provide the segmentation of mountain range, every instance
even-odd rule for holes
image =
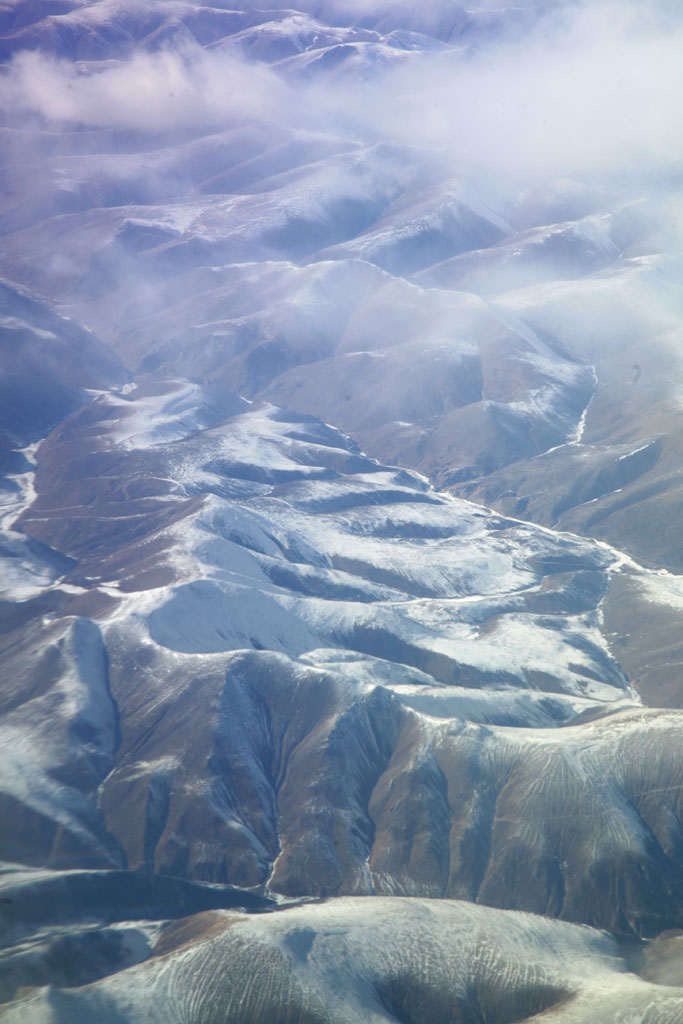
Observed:
[[[681,245],[680,161],[674,132],[683,20],[673,4],[514,4],[316,0],[285,10],[180,0],[20,0],[0,5],[3,163],[0,203],[0,820],[0,1019],[10,1022],[365,1022],[510,1024],[514,1021],[676,1024],[683,1014],[683,649]]]

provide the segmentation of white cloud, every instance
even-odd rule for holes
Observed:
[[[231,57],[208,54],[198,48],[182,54],[169,51],[136,54],[130,60],[81,69],[78,65],[33,51],[18,54],[5,73],[1,102],[5,110],[39,115],[52,123],[150,131],[164,131],[281,116],[288,92],[276,75],[263,65],[250,65]]]
[[[404,142],[452,162],[455,174],[508,176],[528,184],[559,177],[635,179],[642,174],[669,173],[683,161],[683,20],[679,8],[664,0],[646,5],[630,0],[557,4],[527,36],[489,40],[482,47],[412,55],[410,60],[377,72],[373,78],[337,78],[332,88],[323,77],[307,83],[286,81],[272,68],[199,48],[136,54],[128,61],[81,66],[36,52],[19,53],[5,71],[0,103],[8,112],[38,115],[52,123],[163,132],[228,125],[237,122],[274,119],[291,127],[305,126],[373,141]],[[380,15],[388,8],[385,0],[351,0],[357,8]],[[445,10],[448,0],[433,0],[425,5],[426,14]]]
[[[506,171],[533,179],[558,174],[632,176],[655,169],[671,170],[683,160],[683,27],[680,17],[672,21],[661,8],[645,9],[623,2],[586,4],[539,23],[534,33],[512,45],[504,39],[473,54],[451,52],[443,56],[425,55],[400,68],[390,70],[381,81],[357,88],[355,96],[345,94],[344,103],[363,110],[367,129],[404,142],[445,151],[463,169]]]

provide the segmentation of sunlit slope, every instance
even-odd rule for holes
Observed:
[[[342,1024],[411,1020],[420,1024],[439,1019],[507,1024],[512,1021],[593,1022],[616,1024],[635,1012],[658,1024],[675,1024],[680,1007],[681,989],[647,982],[631,972],[638,959],[604,933],[523,914],[509,914],[457,901],[343,899],[254,917],[217,912],[191,917],[162,931],[151,959],[105,980],[74,990],[42,990],[6,1014],[7,1021],[27,1020],[34,1024],[89,1021],[96,1015],[102,1022],[143,1019],[150,1014],[181,1024],[228,1020]]]
[[[679,511],[680,205],[676,183],[642,110],[613,94],[598,74],[590,103],[606,105],[603,123],[579,123],[587,135],[571,149],[544,104],[567,101],[533,88],[546,69],[547,30],[559,72],[582,45],[592,57],[595,40],[578,13],[562,50],[552,17],[533,6],[492,10],[431,3],[421,12],[379,4],[351,10],[327,2],[296,11],[225,10],[205,5],[159,3],[139,10],[109,0],[95,4],[20,5],[2,21],[6,54],[12,65],[5,136],[11,165],[2,209],[2,264],[8,276],[41,292],[91,326],[114,345],[127,366],[189,376],[334,422],[382,461],[410,467],[504,512],[604,539],[645,562],[681,568],[675,527]],[[510,114],[521,135],[513,150],[504,109],[488,99],[499,91],[486,50],[507,62],[526,32],[530,80],[508,82]],[[618,70],[638,38],[621,23],[623,57],[606,49]],[[646,61],[659,7],[654,6],[638,57]],[[478,97],[471,113],[456,101],[461,89]],[[622,139],[622,102],[633,119],[630,136]],[[49,82],[50,103],[30,83]],[[637,122],[643,133],[642,153],[633,150]],[[240,107],[230,100],[236,91],[250,99]],[[553,151],[564,153],[565,166],[554,166]],[[135,103],[135,83],[146,103]],[[386,91],[402,100],[388,105]]]
[[[384,467],[361,453],[345,436],[322,423],[184,383],[142,378],[138,384],[99,398],[61,425],[38,449],[34,499],[17,522],[25,533],[73,560],[64,573],[17,606],[8,636],[7,664],[16,678],[4,722],[7,812],[15,819],[8,858],[37,864],[144,868],[191,879],[268,887],[289,896],[373,893],[454,896],[647,934],[678,923],[680,836],[680,715],[640,709],[599,628],[601,601],[624,560],[605,546],[505,519],[432,489],[417,475]],[[26,740],[40,735],[38,760]],[[661,579],[641,570],[641,586]]]
[[[681,941],[683,885],[681,559],[681,228],[679,110],[683,24],[675,3],[488,3],[309,0],[287,10],[172,0],[19,0],[0,9],[0,475],[0,931],[0,1017],[14,1021],[342,1022],[672,1024],[683,1016]]]

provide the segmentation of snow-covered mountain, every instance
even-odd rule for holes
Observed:
[[[517,4],[316,0],[288,10],[172,0],[20,0],[0,7],[3,160],[0,205],[0,641],[0,778],[3,1019],[37,1021],[432,1021],[679,1021],[683,1010],[679,929],[683,928],[683,705],[681,683],[681,206],[678,144],[671,139],[683,22],[671,4]]]
[[[501,1020],[540,1019],[564,1024],[641,1018],[674,1024],[680,1017],[682,987],[657,985],[632,973],[635,956],[603,932],[540,918],[451,901],[344,899],[249,917],[225,911],[199,914],[167,928],[156,938],[154,958],[112,978],[71,991],[38,995],[7,1015],[7,1021],[23,1021],[22,1012],[41,1022],[141,1020],[153,1013],[174,1023],[225,1020],[302,1020],[377,1024],[404,1019]]]

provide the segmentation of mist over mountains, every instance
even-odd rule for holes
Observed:
[[[330,1022],[678,1022],[683,1014],[683,690],[681,686],[683,407],[681,123],[683,16],[675,3],[552,3],[314,1],[289,9],[166,0],[20,0],[0,4],[2,184],[0,199],[0,609],[1,1019],[11,1021]]]

